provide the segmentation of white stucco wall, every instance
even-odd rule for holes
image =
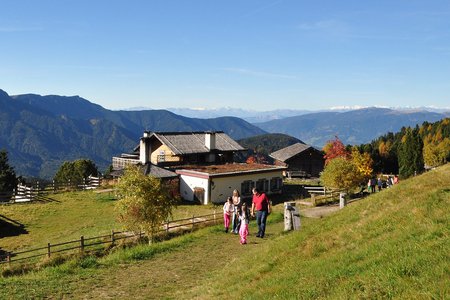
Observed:
[[[204,201],[206,201],[202,204],[208,204],[209,200],[209,187],[208,185],[209,179],[205,179],[186,175],[180,175],[180,194],[183,199],[190,201],[194,201],[194,188],[203,188],[205,191],[205,197]]]
[[[194,201],[194,188],[203,188],[205,192],[204,204],[212,203],[224,203],[227,197],[232,195],[232,191],[235,189],[242,193],[241,188],[241,184],[245,181],[251,180],[255,182],[259,180],[264,179],[269,181],[274,177],[282,178],[282,170],[273,170],[265,172],[238,175],[233,176],[215,177],[208,179],[196,177],[195,175],[185,175],[187,174],[180,175],[180,193],[182,198],[189,201]],[[270,183],[269,188],[268,195],[272,193],[270,190]],[[210,191],[212,195],[208,195]],[[211,183],[211,189],[209,186]],[[279,191],[275,192],[279,194]]]
[[[251,180],[255,182],[261,179],[269,180],[274,177],[282,177],[282,171],[270,171],[270,172],[250,174],[246,174],[238,176],[228,177],[220,177],[212,178],[213,184],[211,190],[211,200],[215,203],[220,202],[224,203],[228,196],[232,196],[233,189],[237,189],[242,195],[241,186],[242,182],[246,181]],[[266,194],[271,194],[270,189]]]

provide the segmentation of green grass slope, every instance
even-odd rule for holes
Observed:
[[[92,191],[84,191],[50,194],[48,202],[40,202],[9,205],[0,205],[0,250],[16,252],[46,246],[48,242],[52,244],[81,239],[80,236],[90,237],[108,234],[113,230],[123,230],[121,224],[117,222],[117,213],[114,208],[116,202],[112,193],[98,193]],[[178,219],[209,214],[213,213],[213,207],[209,206],[179,205],[173,212],[173,219]]]
[[[241,258],[239,263],[230,265],[193,291],[193,295],[198,294],[209,297],[222,297],[254,299],[267,297],[290,298],[331,298],[335,299],[362,298],[444,299],[450,297],[450,164],[446,166],[403,182],[393,188],[353,203],[340,212],[309,226],[304,226],[301,232],[294,232],[279,237],[252,253]]]
[[[253,299],[268,298],[291,299],[365,299],[389,298],[406,299],[448,299],[450,295],[450,208],[450,164],[438,169],[405,181],[394,187],[353,203],[337,213],[322,219],[302,219],[302,231],[283,233],[282,215],[275,213],[270,216],[265,240],[255,238],[255,221],[251,222],[249,244],[241,247],[237,236],[223,233],[221,226],[204,229],[166,242],[113,251],[111,255],[100,258],[88,257],[71,260],[61,265],[46,268],[23,275],[0,278],[0,298],[11,299],[34,298],[63,298],[96,299],[113,298],[162,299]]]

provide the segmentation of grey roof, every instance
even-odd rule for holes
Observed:
[[[171,149],[175,155],[191,154],[196,153],[209,153],[210,151],[205,145],[205,134],[211,132],[153,132],[150,138],[154,136]],[[213,132],[215,135],[215,150],[222,152],[237,151],[243,151],[245,149],[230,137],[223,132]]]
[[[274,152],[269,155],[271,157],[280,161],[284,162],[289,159],[298,154],[310,148],[316,149],[315,148],[309,145],[300,143],[295,143],[297,144],[294,144]]]
[[[159,178],[167,178],[178,177],[178,174],[169,170],[165,169],[149,163],[146,164],[141,167],[145,175],[150,175]]]

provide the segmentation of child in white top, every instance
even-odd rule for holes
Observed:
[[[224,219],[224,223],[225,231],[227,234],[229,229],[231,217],[233,213],[234,209],[234,207],[231,196],[230,198],[229,196],[223,207]]]

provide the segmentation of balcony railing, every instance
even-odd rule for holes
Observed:
[[[140,162],[139,159],[134,159],[118,157],[113,157],[112,161],[113,169],[124,169],[126,166],[131,165],[135,165],[139,163]]]

